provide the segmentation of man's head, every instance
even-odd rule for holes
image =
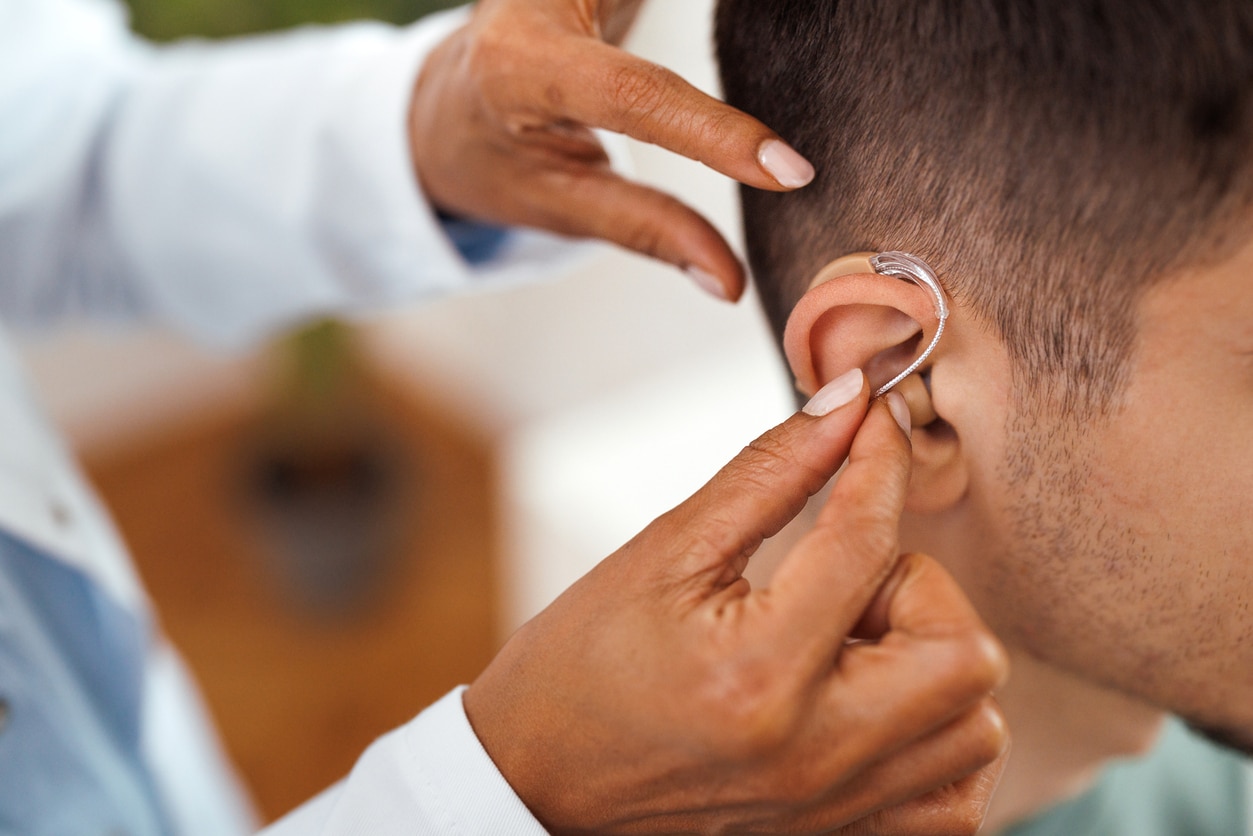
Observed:
[[[907,250],[928,260],[953,298],[955,312],[932,369],[936,422],[915,432],[916,469],[904,539],[944,556],[1005,640],[1060,667],[1154,700],[1198,722],[1253,739],[1253,433],[1253,96],[1253,6],[1245,0],[867,0],[815,3],[721,0],[718,15],[719,54],[728,101],[771,124],[817,165],[815,184],[793,195],[743,192],[749,256],[769,315],[779,332],[816,271],[834,257],[857,251]],[[812,349],[834,370],[873,356],[840,357],[840,343],[817,335]],[[852,301],[839,313],[843,320],[884,321],[874,304]],[[879,351],[894,351],[900,333],[886,330]]]

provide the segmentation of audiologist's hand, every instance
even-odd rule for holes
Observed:
[[[896,530],[911,466],[907,439],[882,402],[869,406],[865,384],[856,400],[820,419],[800,413],[754,442],[691,499],[657,520],[520,630],[463,697],[467,715],[489,754],[535,816],[553,832],[817,833],[843,828],[845,833],[968,833],[977,829],[1000,771],[997,760],[1009,744],[1004,720],[990,694],[1006,677],[1005,655],[950,577],[932,560],[915,554],[898,559]],[[761,542],[784,526],[830,478],[847,454],[849,461],[815,527],[787,557],[768,588],[752,590],[740,574]]]
[[[617,49],[643,0],[479,0],[469,23],[431,53],[415,88],[410,130],[414,164],[426,195],[436,206],[458,215],[505,224],[538,227],[571,236],[602,238],[681,267],[710,292],[737,299],[743,288],[743,269],[722,236],[701,216],[672,197],[615,176],[591,128],[603,128],[658,145],[700,161],[745,184],[778,191],[803,185],[813,177],[813,169],[762,123],[696,90],[675,74]]]

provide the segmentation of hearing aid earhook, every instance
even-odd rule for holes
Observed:
[[[938,321],[937,329],[928,346],[908,367],[874,392],[874,397],[881,397],[918,370],[934,351],[944,332],[949,310],[944,292],[935,274],[925,262],[910,254],[898,251],[889,251],[870,257],[870,264],[877,274],[908,280],[929,291],[935,296],[935,311]]]

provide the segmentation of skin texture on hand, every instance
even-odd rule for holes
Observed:
[[[439,208],[464,217],[510,225],[535,227],[570,236],[601,238],[684,269],[710,291],[729,299],[739,298],[744,286],[744,269],[720,233],[703,217],[671,196],[615,175],[591,128],[603,128],[658,145],[704,163],[737,180],[762,189],[783,190],[809,183],[814,170],[762,123],[698,91],[672,72],[626,53],[615,46],[627,32],[641,4],[640,0],[479,0],[470,21],[431,53],[415,86],[410,123],[410,143],[417,176],[427,197]]]
[[[693,497],[662,517],[592,571],[517,633],[463,697],[468,717],[487,751],[529,808],[552,832],[643,833],[973,833],[980,824],[1009,744],[1005,724],[991,694],[1006,678],[1006,657],[954,582],[937,563],[921,555],[898,556],[896,532],[910,470],[909,442],[884,403],[869,404],[865,382],[856,398],[822,418],[800,413],[754,442]],[[780,531],[848,458],[814,529],[790,552],[767,589],[752,589],[741,573],[762,540]]]

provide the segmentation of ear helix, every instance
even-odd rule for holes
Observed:
[[[838,258],[820,270],[794,311],[785,334],[784,347],[801,391],[811,394],[822,384],[811,345],[814,330],[834,304],[843,302],[845,296],[850,304],[882,304],[905,312],[919,323],[929,320],[928,314],[934,313],[935,330],[928,344],[919,355],[902,370],[875,390],[874,397],[880,397],[900,385],[909,405],[915,426],[925,425],[935,419],[928,388],[916,373],[931,356],[943,335],[949,311],[947,300],[935,274],[925,262],[907,253],[891,251],[883,253],[860,252]],[[901,301],[900,293],[870,280],[875,274],[911,282],[929,294],[931,303]],[[854,277],[849,279],[857,285],[858,291],[842,290],[837,282],[830,291],[820,287],[841,277]]]

